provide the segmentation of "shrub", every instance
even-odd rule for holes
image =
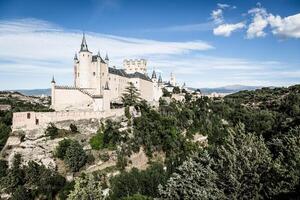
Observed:
[[[73,140],[67,139],[62,139],[64,140],[60,141],[58,146],[56,147],[55,151],[54,156],[63,160],[65,156],[66,152],[72,141]]]
[[[52,123],[50,123],[47,128],[45,132],[45,135],[50,137],[50,139],[53,139],[57,137],[58,135],[58,128]]]
[[[75,124],[71,123],[70,125],[70,129],[72,133],[77,133],[78,131],[77,126]]]
[[[88,156],[87,157],[86,162],[89,164],[93,164],[95,160],[95,157],[90,153],[86,155]]]
[[[68,148],[67,149],[64,158],[65,163],[66,163],[73,172],[77,172],[83,166],[84,166],[87,160],[87,156],[81,145],[76,141],[72,141]]]
[[[104,134],[100,131],[98,131],[96,135],[91,138],[89,142],[92,148],[92,149],[99,150],[103,148],[104,148],[103,142]]]
[[[110,158],[108,153],[106,152],[102,153],[101,152],[99,156],[100,160],[101,160],[105,162],[109,160],[109,158]]]

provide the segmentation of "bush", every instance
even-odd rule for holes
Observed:
[[[70,125],[70,129],[72,133],[77,133],[78,131],[77,126],[75,124],[71,123]]]
[[[73,172],[77,172],[83,166],[84,166],[87,160],[87,156],[81,145],[76,141],[72,141],[68,148],[67,149],[64,158],[65,163],[66,163]]]
[[[95,157],[90,153],[86,155],[88,156],[87,157],[86,162],[89,164],[93,164],[95,161]]]
[[[50,137],[50,139],[53,139],[57,137],[58,135],[58,128],[52,123],[50,123],[47,128],[45,132],[45,135]]]
[[[98,131],[96,135],[91,138],[89,142],[91,146],[92,149],[99,150],[103,148],[104,148],[103,137],[104,139],[104,134],[100,131]]]
[[[68,139],[63,139],[63,140],[58,143],[60,144],[56,147],[55,151],[54,156],[63,160],[65,156],[67,150],[72,142],[72,140]]]
[[[110,158],[108,153],[106,152],[102,153],[101,152],[99,156],[100,160],[101,160],[105,162],[109,160],[109,158]]]

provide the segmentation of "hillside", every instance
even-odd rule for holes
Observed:
[[[5,164],[1,165],[2,180],[1,191],[5,194],[22,192],[32,199],[37,197],[66,199],[67,195],[77,194],[86,190],[95,195],[100,190],[107,194],[110,199],[151,199],[155,198],[170,199],[203,199],[206,194],[207,199],[295,199],[299,197],[300,175],[300,86],[296,85],[286,88],[264,88],[251,91],[243,91],[220,98],[195,97],[185,94],[185,101],[181,102],[165,97],[161,99],[158,109],[151,107],[142,101],[133,104],[134,108],[125,108],[125,117],[101,120],[66,121],[50,125],[45,129],[11,133],[2,155],[11,165],[12,169],[6,169]],[[29,109],[28,102],[33,105],[32,109],[41,110],[45,108],[38,103],[35,109],[31,98],[17,94],[5,94],[5,102],[24,102],[11,104],[14,110],[20,110]],[[18,152],[29,167],[22,167],[18,162]],[[1,117],[2,121],[9,117]],[[46,179],[45,174],[51,177]],[[1,122],[7,127],[6,122]]]

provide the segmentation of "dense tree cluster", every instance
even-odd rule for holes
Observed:
[[[54,199],[55,195],[61,190],[65,183],[65,179],[55,171],[50,169],[49,169],[42,165],[40,165],[33,161],[28,162],[28,165],[24,166],[21,165],[22,159],[20,155],[16,154],[14,158],[13,163],[11,168],[7,168],[5,174],[7,175],[1,177],[1,191],[12,195],[12,200],[18,200],[22,199],[27,200],[36,198],[43,199]]]
[[[83,148],[79,143],[78,141],[69,139],[63,139],[63,140],[59,142],[59,144],[55,150],[55,151],[54,155],[59,158],[63,160],[73,172],[77,172],[83,166],[84,166],[87,161],[87,156]]]
[[[144,171],[140,171],[134,167],[130,172],[123,172],[119,175],[112,178],[111,183],[111,192],[110,199],[132,199],[136,198],[137,199],[139,195],[145,195],[138,198],[145,199],[152,197],[158,197],[158,185],[165,183],[167,179],[167,175],[164,169],[162,164],[154,163]]]

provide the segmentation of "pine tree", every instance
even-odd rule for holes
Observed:
[[[172,176],[168,181],[165,187],[160,186],[159,191],[162,199],[170,200],[191,199],[204,199],[202,200],[211,199],[224,199],[224,195],[222,190],[218,189],[216,184],[217,180],[217,173],[212,170],[210,165],[212,161],[206,151],[201,155],[205,159],[208,164],[206,165],[202,164],[198,156],[194,156],[185,161]]]
[[[140,94],[138,90],[131,81],[130,83],[129,81],[129,86],[125,89],[125,93],[123,93],[122,99],[124,106],[133,106],[137,104],[139,102],[140,98]]]

